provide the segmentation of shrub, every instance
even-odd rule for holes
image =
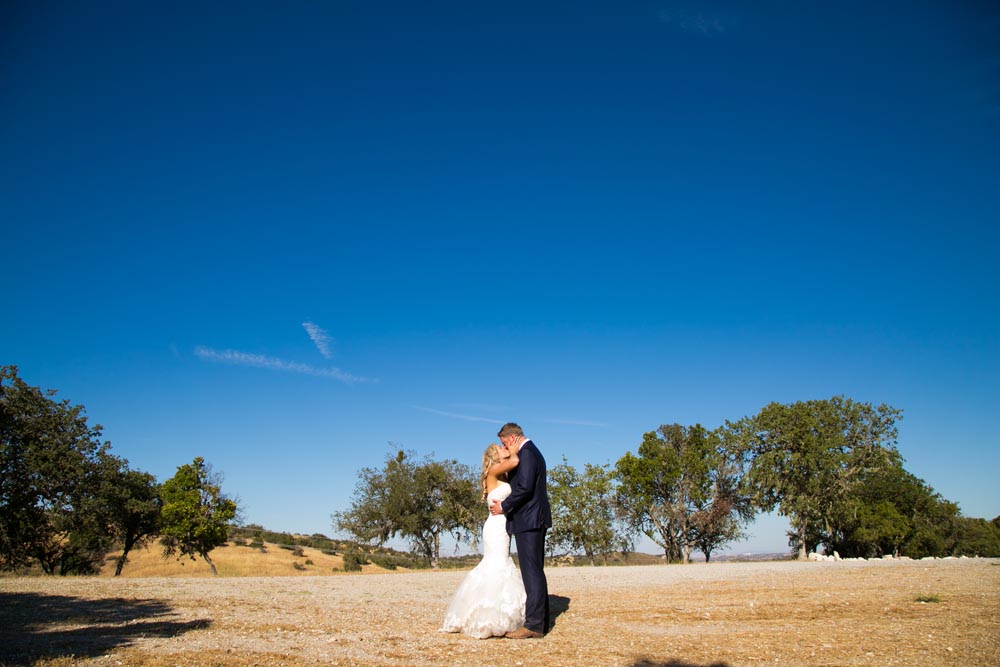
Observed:
[[[295,546],[292,550],[293,555],[297,557],[303,557],[304,555],[304,551],[302,547],[300,546]]]
[[[344,554],[343,558],[344,566],[344,571],[353,572],[361,571],[363,564],[368,564],[368,560],[360,552],[349,552]]]
[[[396,570],[397,565],[393,558],[386,556],[382,556],[372,555],[370,559],[372,563],[387,570]]]
[[[303,571],[307,569],[306,568],[303,564],[298,562],[294,562],[293,564],[293,568],[297,570]]]

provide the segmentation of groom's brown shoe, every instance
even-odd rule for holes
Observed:
[[[506,633],[505,637],[512,639],[529,639],[540,638],[544,637],[543,633],[531,630],[523,626],[522,628]]]

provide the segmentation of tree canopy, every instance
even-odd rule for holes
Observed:
[[[49,574],[93,573],[99,568],[111,544],[107,512],[100,499],[103,475],[109,461],[108,443],[101,441],[101,427],[88,425],[84,407],[53,399],[57,392],[30,386],[19,377],[16,366],[0,367],[0,565],[6,569],[14,569],[35,561]]]
[[[777,507],[780,514],[788,517],[793,529],[792,537],[801,558],[817,546],[824,531],[829,532],[837,505],[847,499],[862,474],[898,463],[900,459],[896,446],[897,431],[896,422],[902,412],[886,405],[875,406],[840,397],[799,402],[789,405],[773,403],[763,408],[744,431],[745,445],[752,453],[752,464],[745,480],[758,506],[766,511]]]
[[[179,554],[189,556],[193,561],[198,554],[206,561],[215,576],[219,573],[209,554],[211,550],[225,543],[228,536],[228,524],[238,516],[238,503],[225,496],[221,489],[221,479],[201,457],[196,457],[192,463],[179,466],[175,475],[163,483],[161,489],[162,501],[160,533],[165,555]]]
[[[960,508],[904,469],[897,446],[899,410],[883,404],[876,406],[842,397],[785,404],[771,403],[756,413],[714,430],[671,423],[644,434],[636,454],[627,451],[612,467],[587,464],[581,472],[565,462],[549,471],[554,524],[549,539],[550,551],[582,552],[592,561],[628,547],[640,531],[660,546],[669,562],[686,562],[695,548],[710,559],[713,551],[739,538],[756,511],[776,509],[791,522],[790,542],[803,558],[806,551],[820,548],[846,556],[904,555],[912,557],[958,555],[1000,556],[1000,516],[990,521],[962,516]],[[36,565],[49,574],[97,573],[111,548],[121,548],[115,574],[120,574],[131,550],[159,536],[167,553],[202,557],[217,574],[210,552],[225,542],[239,511],[238,503],[222,492],[221,479],[200,456],[161,485],[148,473],[130,469],[128,461],[112,454],[99,425],[89,425],[84,408],[55,398],[57,392],[27,385],[12,365],[0,367],[0,569],[14,570]],[[362,542],[383,544],[394,536],[403,538],[433,567],[438,567],[442,536],[474,543],[487,510],[480,498],[477,476],[470,467],[453,460],[416,459],[416,453],[400,450],[387,454],[384,467],[361,469],[350,509],[333,514],[334,525]]]
[[[148,473],[129,469],[126,461],[119,459],[113,459],[104,480],[101,496],[108,510],[110,533],[117,543],[121,545],[122,551],[116,562],[115,577],[120,575],[132,549],[146,544],[156,537],[159,531],[162,500],[159,487],[154,476]]]
[[[418,461],[414,452],[399,450],[394,454],[388,454],[383,469],[367,468],[360,469],[350,509],[332,514],[334,529],[350,533],[359,541],[381,545],[396,536],[409,540],[414,550],[423,555],[436,570],[440,559],[440,542],[443,535],[450,534],[457,540],[474,540],[487,509],[479,497],[477,476],[471,468],[454,460],[435,461],[428,458]]]
[[[550,503],[553,517],[553,525],[547,539],[547,548],[552,552],[583,553],[594,565],[599,555],[606,563],[608,554],[617,551],[627,551],[631,545],[628,530],[619,525],[617,507],[615,500],[615,481],[609,466],[586,464],[582,473],[569,464],[564,457],[563,463],[552,468],[548,473]]]
[[[660,426],[657,430],[645,433],[636,456],[628,451],[615,465],[620,484],[618,498],[632,526],[641,531],[662,548],[668,562],[688,562],[692,548],[690,516],[710,497],[712,485],[711,471],[715,454],[706,430],[699,425],[689,427],[674,424]]]

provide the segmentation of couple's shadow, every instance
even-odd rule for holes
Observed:
[[[568,610],[570,603],[570,598],[557,595],[549,595],[548,598],[550,629],[556,625],[556,619]]]

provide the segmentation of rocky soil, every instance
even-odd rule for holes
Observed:
[[[138,665],[168,667],[360,665],[364,666],[498,666],[571,665],[636,667],[849,666],[1000,666],[1000,560],[962,559],[958,560],[728,563],[592,568],[548,568],[554,627],[543,640],[482,640],[437,632],[444,610],[464,571],[256,578],[159,578],[137,579],[24,577],[0,578],[0,664],[53,667]]]

